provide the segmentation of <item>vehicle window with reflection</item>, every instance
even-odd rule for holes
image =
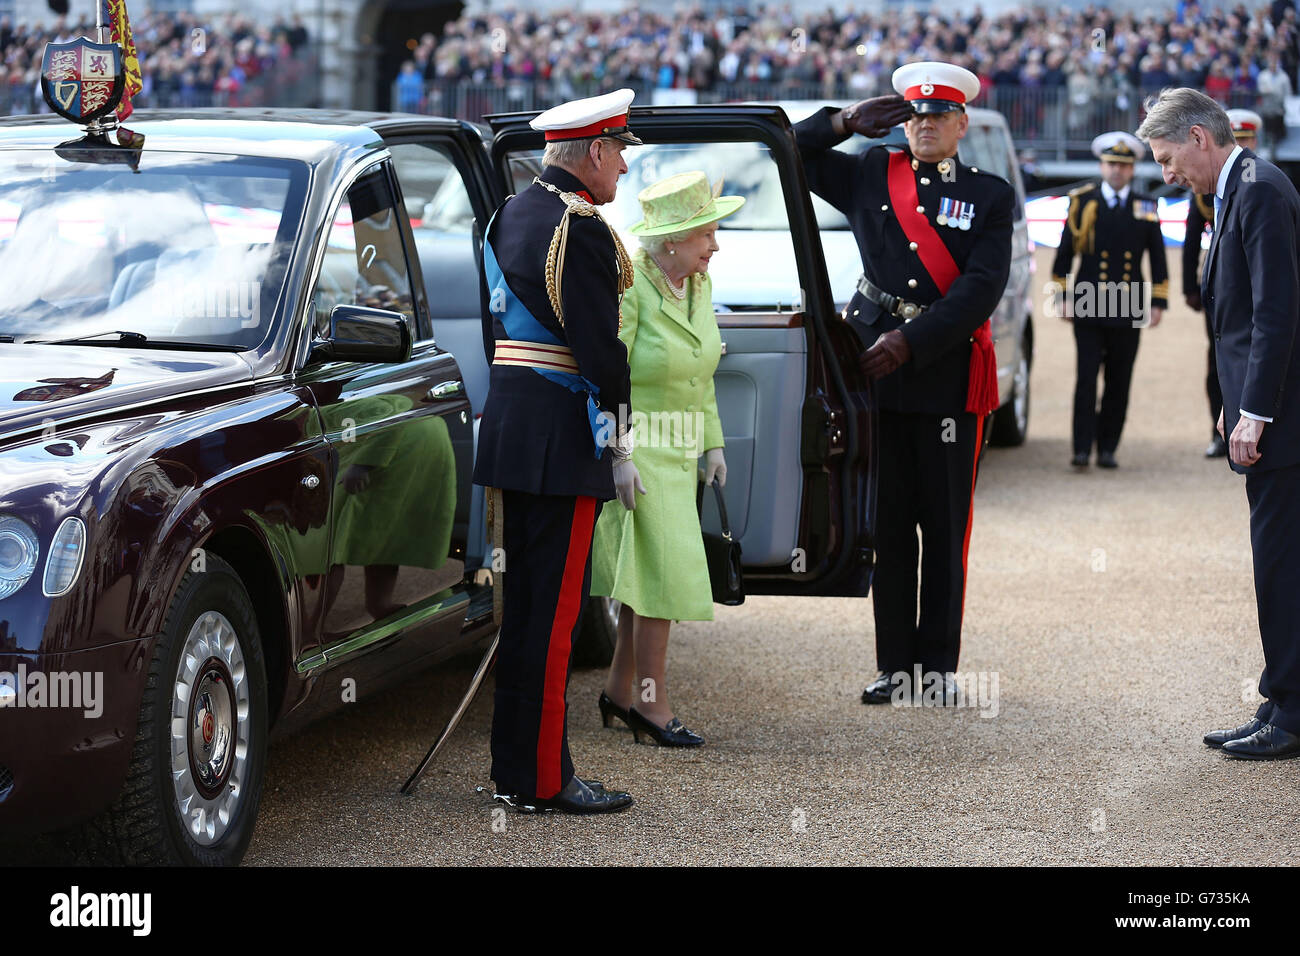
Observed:
[[[390,150],[402,189],[405,208],[410,221],[435,337],[457,342],[460,337],[447,323],[452,320],[465,320],[473,323],[473,334],[478,335],[480,300],[475,211],[462,174],[443,147],[430,143],[401,143],[391,145]]]
[[[333,218],[312,302],[317,335],[328,336],[332,310],[339,305],[355,305],[398,312],[406,316],[414,330],[413,301],[404,251],[393,196],[383,169],[375,168],[361,176],[348,191]]]
[[[782,182],[770,149],[758,142],[705,143],[660,143],[628,147],[623,155],[630,172],[620,178],[615,201],[601,207],[601,215],[616,228],[629,252],[638,247],[638,241],[627,230],[643,218],[638,195],[645,188],[669,176],[688,171],[704,171],[712,185],[721,180],[723,194],[745,196],[746,202],[737,213],[719,221],[716,238],[719,248],[709,267],[716,310],[788,311],[802,307],[802,294]],[[516,192],[528,186],[540,167],[540,152],[517,154],[511,157],[511,172]]]
[[[241,349],[256,347],[269,332],[281,295],[306,189],[307,167],[301,163],[229,155],[144,152],[135,168],[123,162],[80,162],[45,150],[0,152],[0,269],[6,280],[0,288],[0,333],[17,341],[42,341],[84,337],[112,344],[114,330],[137,332],[152,342],[175,342]]]

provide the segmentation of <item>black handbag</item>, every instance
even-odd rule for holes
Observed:
[[[712,483],[720,519],[721,535],[702,530],[702,535],[714,602],[729,606],[737,606],[743,604],[745,598],[741,562],[741,546],[731,535],[722,488],[715,477]],[[702,516],[704,485],[701,481],[697,486],[697,512]]]

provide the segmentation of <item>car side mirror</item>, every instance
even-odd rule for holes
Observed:
[[[342,304],[334,307],[330,316],[330,333],[327,338],[317,339],[312,344],[309,361],[349,361],[391,363],[404,362],[410,358],[412,351],[412,335],[408,318],[402,313],[361,306]]]

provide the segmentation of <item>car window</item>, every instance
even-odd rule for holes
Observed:
[[[348,191],[334,215],[312,302],[316,334],[323,337],[329,335],[331,311],[338,305],[355,305],[400,312],[414,325],[413,299],[393,194],[383,166],[376,166],[360,176]]]
[[[476,218],[470,190],[446,146],[438,143],[409,142],[390,145],[390,151],[402,190],[405,209],[409,219],[427,295],[433,335],[450,332],[445,320],[470,318],[478,325],[480,308],[476,230]]]
[[[637,238],[627,230],[643,218],[638,194],[651,184],[681,172],[703,170],[711,183],[722,182],[722,194],[743,196],[747,201],[738,212],[719,222],[716,237],[719,247],[709,267],[716,308],[764,310],[802,308],[802,295],[782,182],[771,152],[765,145],[756,142],[694,143],[659,143],[627,148],[623,155],[630,171],[620,179],[615,200],[601,207],[601,215],[616,228],[629,252],[640,246]],[[510,155],[509,166],[515,193],[526,188],[540,169],[540,150]],[[754,270],[754,263],[762,263],[762,270]],[[844,232],[851,245],[853,236]]]
[[[7,277],[0,287],[0,333],[21,341],[69,338],[125,329],[144,334],[152,341],[194,341],[237,348],[254,348],[269,331],[298,225],[308,172],[304,164],[235,156],[150,153],[137,170],[120,163],[80,162],[72,155],[26,150],[0,154],[0,273]]]

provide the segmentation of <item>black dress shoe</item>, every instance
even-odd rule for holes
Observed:
[[[892,679],[892,672],[880,671],[875,679],[865,687],[861,696],[862,704],[887,704],[892,702],[895,685]]]
[[[1079,468],[1087,468],[1089,464],[1089,455],[1086,453],[1078,453],[1073,455],[1071,462],[1072,467]]]
[[[563,789],[551,798],[525,797],[513,794],[494,794],[494,799],[525,813],[534,813],[555,811],[574,814],[591,814],[621,811],[634,804],[633,798],[625,792],[604,790],[603,786],[594,789],[575,774]]]
[[[702,745],[705,741],[703,737],[685,727],[679,719],[675,717],[664,727],[660,727],[639,713],[633,706],[628,711],[629,725],[633,732],[635,741],[639,744],[643,733],[649,736],[658,746],[679,747],[693,747]]]
[[[1098,467],[1108,469],[1114,469],[1119,466],[1115,458],[1114,452],[1103,451],[1099,451],[1097,461]]]
[[[1235,758],[1260,760],[1281,759],[1300,757],[1300,735],[1293,734],[1273,724],[1269,723],[1247,737],[1225,742],[1220,749],[1224,754]]]
[[[1220,458],[1227,456],[1227,445],[1223,438],[1219,436],[1216,431],[1205,451],[1205,457],[1210,458]]]
[[[598,706],[604,727],[608,728],[611,723],[611,718],[617,717],[630,727],[628,711],[614,703],[602,690],[598,699]]]
[[[1211,731],[1204,736],[1203,740],[1206,745],[1215,749],[1220,748],[1229,741],[1241,739],[1250,736],[1267,725],[1257,718],[1252,718],[1249,722],[1232,729]]]

